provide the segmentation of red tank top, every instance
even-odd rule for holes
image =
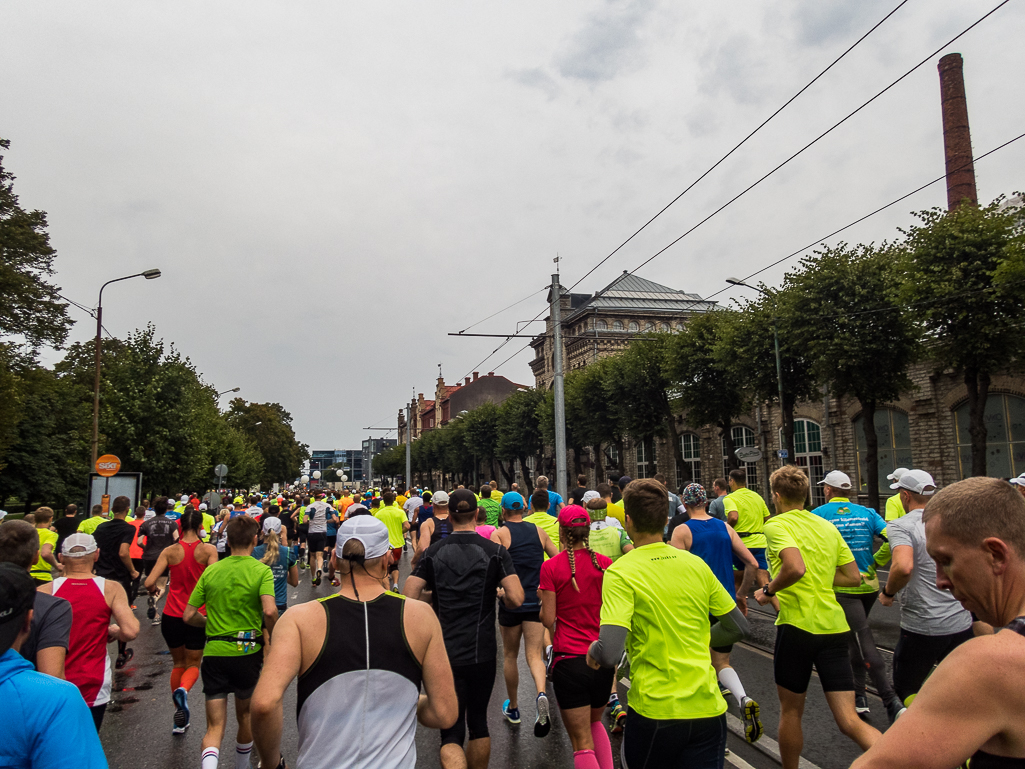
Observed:
[[[183,548],[184,558],[179,564],[173,565],[169,568],[170,576],[169,590],[164,609],[164,613],[172,617],[182,617],[189,599],[206,565],[198,562],[195,557],[195,549],[203,543],[199,540],[191,543],[180,541],[176,543]]]
[[[78,687],[88,706],[93,707],[107,703],[110,699],[111,683],[110,661],[107,652],[107,633],[112,614],[105,598],[105,581],[103,577],[80,578],[62,578],[54,579],[52,595],[68,600],[71,605],[73,617],[65,666],[66,679]]]

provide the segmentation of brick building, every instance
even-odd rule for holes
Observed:
[[[498,405],[523,386],[515,383],[503,376],[496,376],[493,371],[482,377],[475,371],[470,378],[466,376],[462,384],[447,385],[441,376],[437,380],[434,400],[425,399],[423,393],[419,393],[416,399],[409,403],[412,426],[412,436],[414,440],[430,429],[443,426],[463,411],[470,411],[488,402]],[[399,409],[397,421],[399,440],[403,443],[407,434],[406,419],[406,408]]]

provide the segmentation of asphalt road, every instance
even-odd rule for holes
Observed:
[[[145,616],[145,601],[140,601],[136,612],[143,624],[139,638],[132,645],[136,656],[123,671],[114,671],[114,690],[100,736],[112,768],[198,767],[205,724],[201,681],[196,684],[190,696],[192,726],[184,736],[171,735],[173,708],[169,685],[171,662],[158,627],[150,625]],[[533,685],[521,653],[519,691],[523,723],[517,727],[506,723],[500,713],[501,702],[507,697],[501,670],[501,641],[499,636],[499,664],[489,712],[489,725],[492,737],[492,766],[526,769],[533,767],[573,767],[572,749],[552,695],[553,727],[549,736],[541,740],[533,736]],[[773,616],[750,612],[754,632],[751,644],[737,645],[732,660],[751,696],[760,703],[766,738],[756,746],[747,745],[740,736],[730,734],[727,767],[763,769],[780,765],[770,755],[777,733],[778,705],[773,681],[771,654],[758,647],[771,646]],[[841,735],[834,724],[817,681],[813,679],[805,714],[805,758],[820,769],[844,769],[859,755],[857,747]],[[295,723],[295,683],[286,693],[283,747],[286,758],[293,767],[298,750]],[[438,767],[438,732],[417,727],[417,767]],[[311,587],[308,572],[301,572],[301,586],[289,589],[290,605],[330,594],[331,586]],[[234,718],[231,711],[220,766],[233,767]],[[893,615],[885,610],[873,615],[882,639],[890,639]],[[881,701],[872,697],[872,722],[882,730],[887,724]],[[612,735],[615,764],[619,767],[620,736]],[[408,555],[401,563],[403,580],[408,571]],[[339,718],[345,718],[345,703],[339,703]],[[621,685],[621,697],[628,699],[628,689]],[[112,659],[117,647],[110,645]]]

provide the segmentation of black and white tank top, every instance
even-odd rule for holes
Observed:
[[[297,711],[299,739],[298,765],[306,767],[373,767],[383,769],[414,769],[416,762],[415,736],[417,706],[422,679],[422,668],[407,645],[403,623],[405,598],[391,593],[385,593],[370,602],[355,601],[339,594],[320,600],[327,615],[327,631],[322,649],[315,663],[299,677]]]

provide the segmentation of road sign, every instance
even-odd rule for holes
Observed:
[[[121,465],[121,461],[117,456],[110,454],[105,454],[97,459],[95,468],[98,475],[108,478],[114,476],[119,472]]]
[[[759,448],[752,446],[740,447],[735,450],[735,455],[741,462],[758,462],[762,457],[762,453]]]
[[[224,478],[228,473],[228,467],[223,464],[218,464],[215,468],[215,475]]]
[[[781,449],[777,451],[778,458],[783,459],[787,459],[789,455],[788,449]]]

